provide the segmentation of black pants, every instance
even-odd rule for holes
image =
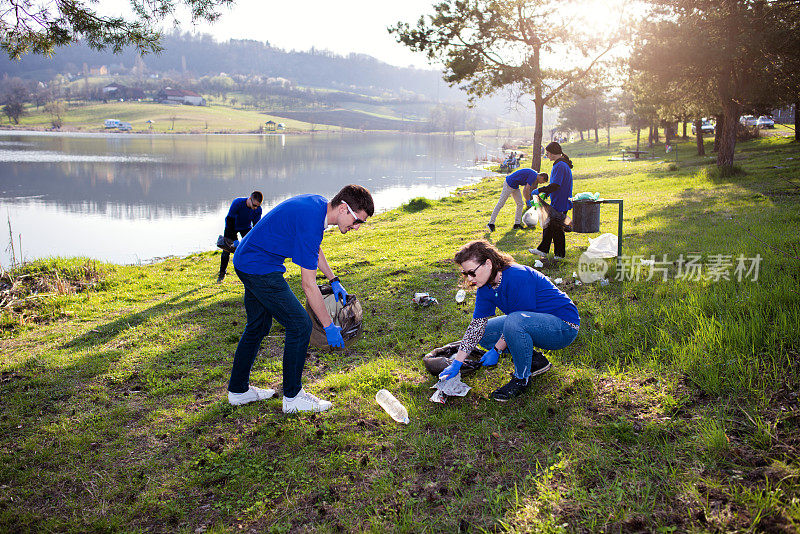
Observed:
[[[219,275],[223,277],[226,273],[230,257],[230,253],[223,250],[221,256],[220,268]],[[248,229],[242,230],[238,232],[231,228],[226,227],[224,232],[224,236],[232,240],[237,240],[237,233],[242,235],[242,239],[250,230]]]
[[[565,235],[563,225],[567,212],[559,212],[555,210],[550,210],[550,221],[548,225],[543,231],[542,240],[537,249],[544,253],[549,253],[551,242],[554,244],[554,256],[565,257]]]

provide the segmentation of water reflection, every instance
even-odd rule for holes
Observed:
[[[166,255],[210,249],[214,237],[221,231],[224,215],[232,199],[260,188],[266,209],[294,194],[311,192],[330,197],[346,183],[360,183],[374,192],[378,210],[390,209],[415,196],[437,197],[486,173],[471,167],[476,154],[484,155],[485,148],[463,138],[398,135],[360,135],[346,134],[303,136],[263,135],[144,135],[114,134],[52,135],[6,132],[0,134],[0,213],[9,215],[15,236],[22,233],[25,258],[53,255],[83,255],[124,263]],[[4,265],[9,263],[10,253],[6,250],[0,257]],[[169,247],[157,244],[167,239]]]

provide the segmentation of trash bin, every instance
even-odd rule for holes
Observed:
[[[573,231],[579,233],[594,233],[599,232],[600,226],[600,210],[602,202],[583,200],[573,201],[573,212],[572,219]]]

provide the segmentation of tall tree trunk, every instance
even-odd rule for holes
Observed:
[[[607,148],[610,148],[610,123],[606,125],[607,133]]]
[[[800,142],[800,98],[794,102],[794,113],[795,135],[795,141]]]
[[[736,141],[736,128],[740,111],[740,105],[730,99],[723,103],[723,111],[724,123],[721,136],[719,150],[717,153],[717,166],[723,168],[732,168],[734,161],[734,156]]]
[[[649,126],[648,135],[648,148],[652,148],[653,146],[653,129],[652,125]]]
[[[718,153],[722,135],[722,130],[724,126],[724,115],[716,115],[715,118],[715,134],[714,143],[712,151],[715,153]]]
[[[703,133],[701,128],[702,126],[702,119],[697,118],[694,122],[696,133],[696,140],[697,152],[698,156],[705,156]]]
[[[583,141],[584,139],[584,137],[583,130],[580,130],[580,140]]]
[[[543,135],[543,117],[544,101],[541,94],[541,88],[537,87],[535,90],[534,107],[535,105],[535,126],[533,143],[532,148],[532,159],[531,168],[539,172],[541,171],[541,151]]]
[[[655,124],[653,130],[653,139],[656,144],[660,141],[659,134],[659,128],[658,124]]]
[[[637,152],[640,151],[640,143],[641,129],[638,127],[637,126],[636,135],[637,133],[636,137],[637,143],[636,148]]]
[[[594,129],[595,137],[595,143],[599,143],[598,128],[596,125]]]
[[[684,139],[688,138],[687,133],[687,119],[688,118],[684,117],[683,124],[683,129],[682,136]]]

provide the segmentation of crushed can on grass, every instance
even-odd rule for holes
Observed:
[[[438,300],[425,292],[417,292],[412,299],[412,302],[416,305],[423,307],[426,307],[432,304],[438,304]]]

